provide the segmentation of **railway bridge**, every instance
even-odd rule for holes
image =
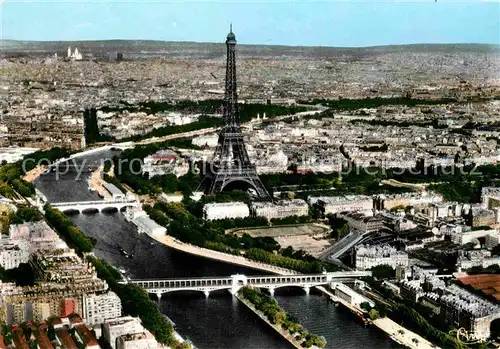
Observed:
[[[370,271],[342,271],[317,274],[282,275],[250,276],[239,274],[223,277],[176,278],[156,280],[155,279],[145,280],[129,280],[128,282],[142,287],[149,293],[156,294],[160,299],[162,294],[177,291],[198,291],[203,292],[207,298],[211,291],[222,290],[228,289],[232,294],[236,294],[242,287],[248,286],[267,289],[272,296],[276,288],[294,286],[303,288],[308,294],[311,287],[329,284],[333,282],[339,282],[372,275]]]

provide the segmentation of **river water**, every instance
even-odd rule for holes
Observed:
[[[199,276],[223,276],[239,273],[259,275],[263,272],[193,256],[166,247],[155,242],[146,235],[139,235],[134,225],[124,220],[122,213],[109,213],[83,214],[69,216],[82,231],[96,239],[95,254],[116,266],[126,270],[127,275],[133,278],[153,278]],[[289,344],[235,298],[226,291],[211,292],[208,299],[201,293],[173,293],[163,296],[160,302],[161,309],[176,325],[176,329],[183,337],[191,340],[197,348],[205,349],[276,348],[292,348]],[[308,296],[300,289],[277,289],[274,296],[284,309],[299,319],[301,323],[313,333],[325,336],[328,348],[401,348],[384,334],[373,328],[364,327],[347,311],[335,306],[324,297],[313,292]],[[35,184],[51,202],[96,200],[100,198],[96,194],[88,190],[86,175],[75,181],[75,173],[69,173],[55,178],[55,172],[41,176]],[[98,154],[86,158],[88,162],[97,161],[107,154]],[[128,259],[119,252],[120,247],[135,256]]]

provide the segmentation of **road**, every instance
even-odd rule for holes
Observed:
[[[164,142],[170,140],[184,138],[189,138],[197,136],[216,132],[219,128],[211,127],[187,132],[179,133],[168,135],[161,137],[153,137],[145,139],[135,142],[120,142],[113,144],[109,142],[94,144],[100,147],[113,145],[119,147],[121,146],[130,148],[139,145],[143,145],[155,143],[160,142]],[[316,109],[297,113],[279,116],[270,119],[262,120],[263,119],[256,120],[256,119],[242,124],[242,126],[253,125],[262,123],[264,121],[268,122],[271,121],[278,121],[294,117],[298,117],[314,115],[320,113],[328,108],[322,106],[318,106],[304,105],[306,107],[315,107]]]
[[[337,259],[341,257],[341,255],[348,251],[348,250],[354,246],[369,233],[363,233],[352,230],[349,234],[345,236],[330,247],[323,251],[318,257],[319,258],[325,260]]]
[[[184,138],[188,138],[205,134],[216,132],[217,129],[213,127],[209,128],[207,128],[194,131],[192,131],[181,133],[173,134],[161,137],[154,137],[146,139],[136,142],[132,142],[133,146],[142,145],[160,142],[164,142],[170,140]]]
[[[240,256],[232,255],[200,247],[179,241],[171,236],[167,235],[158,236],[154,235],[149,235],[155,240],[169,247],[191,254],[228,263],[256,269],[275,274],[284,275],[290,275],[299,274],[298,272],[291,270],[274,266],[264,263],[259,262]]]
[[[439,347],[435,346],[424,338],[417,334],[401,326],[389,318],[385,317],[373,321],[373,324],[388,334],[394,340],[404,345],[409,348],[416,349],[439,349]]]
[[[392,179],[388,179],[390,180],[382,180],[381,183],[383,184],[401,188],[402,187],[408,188],[421,191],[425,191],[427,187],[429,184],[428,183],[424,184],[410,183],[402,182]]]

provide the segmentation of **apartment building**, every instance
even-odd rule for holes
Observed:
[[[312,205],[316,204],[325,215],[330,213],[333,214],[340,212],[349,212],[353,211],[360,212],[364,213],[368,215],[372,215],[373,204],[373,200],[371,197],[362,195],[349,195],[347,196],[334,196],[328,197],[324,196],[316,197],[308,197],[308,202]]]
[[[0,243],[0,266],[6,270],[16,268],[22,263],[27,263],[29,260],[29,245],[22,241],[17,242],[13,242],[2,240]]]
[[[109,292],[98,294],[87,294],[83,296],[83,316],[85,321],[88,325],[92,325],[104,323],[108,319],[112,319],[120,317],[122,314],[122,307],[120,298],[112,291],[107,291]]]
[[[143,331],[145,332],[140,333],[130,334],[126,334],[119,337],[118,336],[116,349],[155,349],[160,347],[154,336],[147,330]]]
[[[465,271],[471,268],[475,267],[479,267],[486,268],[492,265],[500,265],[500,256],[491,256],[491,252],[487,250],[471,250],[461,255],[457,258],[457,262],[456,266],[459,271]]]
[[[226,203],[213,203],[205,204],[203,208],[204,216],[206,220],[228,219],[243,218],[250,216],[250,211],[248,205],[242,202],[228,202]]]
[[[492,320],[500,317],[500,306],[484,299],[456,285],[452,284],[446,288],[446,294],[440,298],[440,303],[442,304],[441,311],[446,322],[455,328],[464,327],[476,340],[484,340],[490,337],[490,325]]]
[[[355,254],[355,266],[357,270],[368,270],[375,266],[384,265],[390,266],[394,269],[398,266],[408,267],[409,263],[408,254],[402,251],[399,251],[388,245],[367,246],[361,245],[356,247]]]
[[[346,220],[350,228],[359,232],[363,232],[363,233],[381,230],[381,229],[385,228],[385,223],[383,219],[379,217],[366,216],[364,213],[358,212],[339,212],[336,216]]]
[[[106,340],[110,345],[112,349],[116,349],[117,343],[117,338],[124,335],[130,334],[143,333],[145,329],[144,329],[139,318],[130,316],[121,317],[110,319],[105,320],[103,324],[103,335]]]
[[[303,200],[299,199],[295,199],[291,200],[281,200],[274,203],[266,202],[253,202],[251,205],[251,211],[254,216],[258,216],[265,217],[269,220],[276,218],[285,218],[291,216],[303,216],[308,214],[309,207],[307,203]]]
[[[462,225],[447,224],[440,227],[441,234],[450,236],[452,242],[461,245],[468,244],[466,243],[477,241],[478,238],[485,238],[486,247],[489,249],[499,244],[500,238],[499,232],[495,229],[471,229],[470,227]]]
[[[500,187],[483,187],[481,190],[481,196],[482,206],[486,209],[494,209],[500,207]]]

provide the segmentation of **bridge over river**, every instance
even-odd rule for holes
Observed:
[[[240,274],[232,275],[228,277],[210,277],[188,278],[182,278],[155,280],[129,280],[128,282],[142,287],[149,293],[154,293],[160,298],[163,293],[178,291],[199,291],[204,293],[208,298],[210,291],[223,290],[229,290],[232,294],[236,294],[241,287],[248,286],[267,289],[273,295],[275,289],[282,287],[288,287],[293,286],[303,288],[308,293],[311,287],[326,285],[335,281],[339,282],[372,275],[370,271],[342,271],[317,274],[310,274],[290,275],[280,276],[276,275],[256,276],[248,276]]]

